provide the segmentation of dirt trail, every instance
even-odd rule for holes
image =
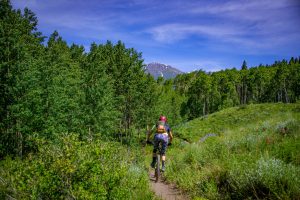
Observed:
[[[181,191],[177,189],[175,185],[164,183],[166,182],[161,181],[155,182],[154,173],[153,169],[149,174],[151,187],[154,192],[155,192],[156,196],[157,196],[163,200],[188,200],[189,198],[185,195],[180,192]]]

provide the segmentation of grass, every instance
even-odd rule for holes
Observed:
[[[300,199],[300,104],[282,104],[269,104],[249,105],[241,107],[230,108],[210,115],[205,117],[199,118],[179,126],[174,129],[175,138],[173,148],[170,148],[168,153],[169,159],[166,175],[169,181],[176,182],[181,188],[189,193],[193,198],[222,199]],[[212,133],[218,136],[204,137]]]

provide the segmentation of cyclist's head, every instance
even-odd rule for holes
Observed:
[[[167,122],[167,118],[165,116],[161,115],[159,119],[159,121],[162,121]]]

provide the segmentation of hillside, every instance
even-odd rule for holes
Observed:
[[[177,125],[175,131],[178,136],[190,142],[196,142],[200,138],[209,133],[215,133],[221,135],[225,133],[228,130],[240,127],[251,124],[258,124],[262,123],[267,120],[275,120],[274,117],[282,114],[285,116],[289,114],[293,115],[298,113],[295,111],[300,111],[299,104],[285,104],[279,103],[277,104],[259,104],[243,106],[229,108],[209,115],[192,120],[187,123],[184,123]]]
[[[156,80],[159,77],[163,77],[165,79],[175,78],[178,74],[182,74],[183,72],[169,65],[167,65],[159,63],[150,63],[146,66],[145,67],[145,72],[151,74]]]
[[[169,181],[174,182],[183,190],[193,197],[200,197],[210,199],[261,199],[265,198],[270,199],[299,199],[300,195],[300,181],[299,177],[300,171],[300,103],[295,104],[261,104],[230,108],[213,114],[206,117],[199,118],[174,128],[174,135],[178,138],[174,142],[173,146],[169,151],[169,163],[166,174]]]

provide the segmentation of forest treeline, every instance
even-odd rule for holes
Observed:
[[[144,73],[144,62],[141,54],[132,48],[128,48],[120,41],[115,44],[109,41],[104,44],[91,44],[88,50],[77,44],[68,45],[55,30],[48,39],[37,29],[38,20],[34,13],[27,8],[22,11],[13,9],[9,0],[0,0],[0,90],[0,158],[9,155],[22,155],[35,149],[33,136],[37,135],[51,140],[63,133],[78,133],[81,139],[92,140],[97,137],[112,137],[118,140],[127,140],[145,132],[146,127],[154,123],[160,114],[167,115],[170,125],[175,125],[184,121],[214,112],[228,107],[252,103],[275,102],[291,103],[300,99],[300,67],[299,58],[292,58],[288,61],[278,61],[271,65],[248,68],[245,60],[241,70],[231,69],[210,73],[201,70],[186,74],[178,75],[175,79],[167,80],[160,78],[156,80],[150,75]]]
[[[223,70],[217,72],[209,73],[200,70],[187,74],[182,74],[177,76],[174,81],[174,85],[179,94],[185,94],[187,100],[181,104],[181,116],[184,116],[189,119],[193,119],[225,108],[241,105],[255,103],[279,102],[288,103],[293,103],[300,99],[300,57],[298,58],[291,57],[289,61],[286,60],[278,61],[271,65],[260,65],[256,67],[248,68],[245,60],[241,66],[241,70],[237,70],[236,68]]]

